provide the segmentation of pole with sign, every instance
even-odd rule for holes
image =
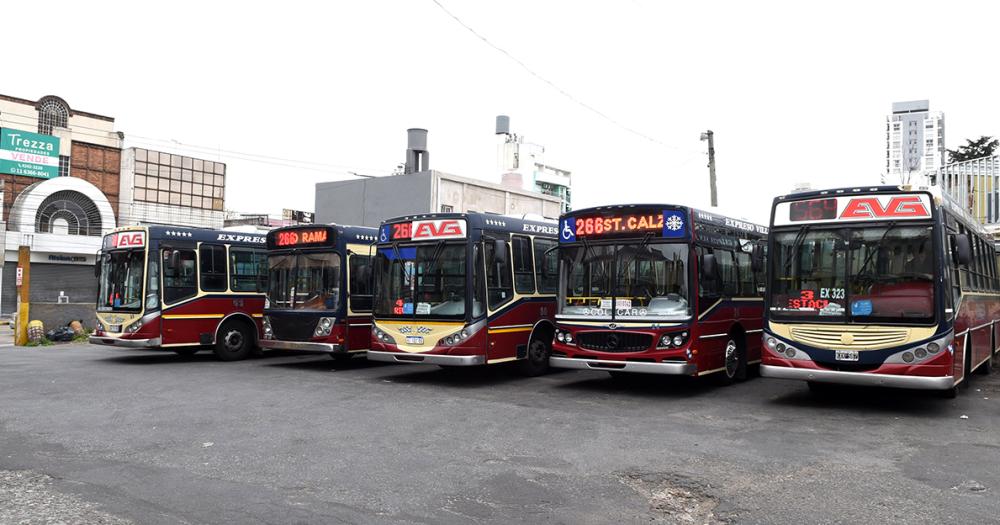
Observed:
[[[18,294],[17,315],[15,338],[15,345],[25,345],[28,341],[28,327],[30,311],[29,306],[30,280],[30,246],[19,246],[18,257],[18,264],[16,276],[16,286]]]

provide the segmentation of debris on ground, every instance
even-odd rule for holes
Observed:
[[[719,503],[716,499],[709,495],[697,484],[679,476],[661,473],[626,472],[617,474],[619,481],[637,492],[648,500],[651,508],[666,523],[686,523],[710,525],[724,524],[728,522],[716,514]]]

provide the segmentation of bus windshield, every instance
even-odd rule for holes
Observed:
[[[564,315],[634,320],[688,318],[691,314],[688,290],[688,248],[686,244],[672,243],[631,243],[611,245],[562,247],[560,252],[564,276],[560,300],[560,313]]]
[[[414,246],[380,247],[377,252],[373,269],[376,285],[376,294],[374,314],[381,317],[411,317],[460,319],[466,316],[466,245],[441,242],[433,244],[422,244]]]
[[[119,250],[103,253],[101,257],[98,301],[97,310],[102,311],[139,311],[142,307],[142,290],[144,274],[145,251],[141,249],[134,250]]]
[[[775,233],[770,311],[779,318],[852,321],[859,323],[928,323],[934,320],[934,263],[931,226],[901,226],[891,223],[883,226],[815,230],[806,229]]]
[[[268,298],[271,308],[280,309],[311,310],[335,310],[339,307],[341,271],[340,255],[336,253],[301,253],[272,255],[268,256],[269,277]]]

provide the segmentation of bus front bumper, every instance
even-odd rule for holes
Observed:
[[[839,371],[766,365],[760,365],[760,372],[763,377],[843,384],[861,386],[877,386],[897,388],[933,390],[943,390],[953,387],[955,383],[953,376],[914,376],[858,372]]]
[[[124,348],[153,348],[160,347],[161,343],[161,338],[139,339],[124,339],[111,337],[95,336],[90,336],[88,340],[90,344],[114,346]]]
[[[260,339],[259,346],[264,349],[283,350],[289,350],[330,353],[346,353],[340,344],[313,342],[276,340]]]
[[[486,364],[486,357],[483,355],[456,355],[434,354],[377,351],[369,350],[366,355],[369,360],[376,361],[397,363],[428,364],[448,366],[473,366]]]
[[[680,362],[646,362],[588,359],[584,358],[550,357],[549,362],[550,366],[557,368],[627,372],[668,375],[693,375],[698,371],[695,364]]]

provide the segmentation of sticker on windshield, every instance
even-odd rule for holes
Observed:
[[[429,315],[431,312],[431,305],[428,303],[417,303],[416,312],[417,315]]]
[[[845,308],[839,304],[830,302],[832,303],[829,303],[819,310],[819,315],[824,316],[840,316],[844,314]]]
[[[851,307],[851,314],[857,316],[870,316],[873,311],[873,305],[872,300],[857,300],[852,302]]]
[[[413,303],[409,302],[407,302],[403,304],[403,314],[406,315],[413,314]]]
[[[600,309],[606,310],[610,310],[612,307],[612,300],[610,299],[601,299],[600,302]]]
[[[616,304],[617,309],[632,309],[632,299],[617,299]]]

